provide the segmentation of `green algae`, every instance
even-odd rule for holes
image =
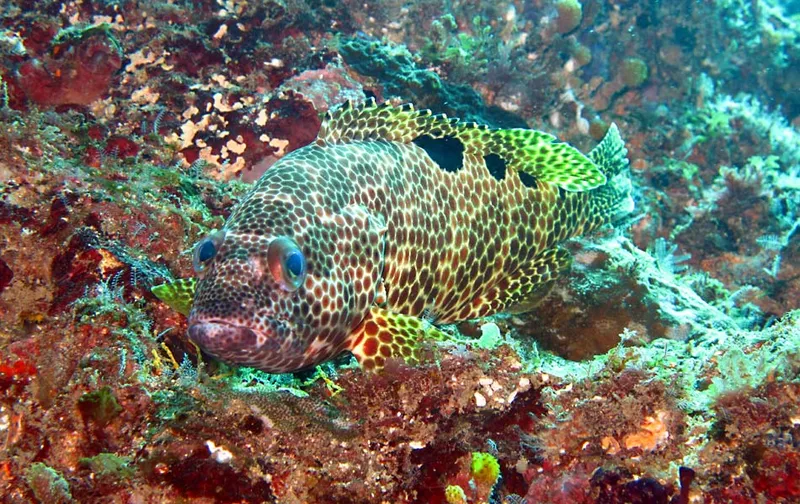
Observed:
[[[119,41],[114,35],[112,25],[108,23],[100,23],[92,25],[74,25],[60,30],[54,37],[52,41],[52,45],[57,45],[72,42],[77,42],[93,36],[101,36],[106,37],[121,57],[124,53],[123,48]]]
[[[448,68],[448,76],[454,80],[461,81],[480,80],[487,73],[490,60],[494,59],[498,42],[493,36],[493,30],[491,25],[485,23],[479,15],[472,19],[471,34],[459,31],[456,19],[449,13],[431,22],[431,32],[430,37],[420,52],[422,57],[436,65],[442,65]]]
[[[131,466],[131,461],[130,457],[119,456],[113,453],[108,453],[104,452],[92,457],[80,458],[80,465],[87,468],[92,472],[101,477],[106,477],[118,480],[126,480],[131,478],[135,475],[135,471]]]
[[[156,418],[164,422],[170,422],[178,420],[194,411],[198,410],[200,403],[198,399],[193,396],[190,390],[186,390],[164,384],[162,388],[150,391],[149,396],[157,406],[156,414]]]
[[[70,486],[61,473],[41,462],[35,462],[25,471],[25,480],[37,500],[44,504],[62,504],[74,502],[73,498],[70,491]]]
[[[304,379],[298,373],[273,374],[247,367],[231,367],[226,369],[224,381],[231,391],[241,394],[258,394],[287,393],[299,398],[305,398],[309,396],[306,390],[316,385],[318,381],[322,381],[329,389],[338,390],[334,382],[340,371],[345,369],[358,367],[353,358],[349,363],[339,367],[331,362],[326,362],[316,367],[310,377]]]
[[[482,333],[478,340],[475,344],[478,348],[490,350],[497,348],[501,344],[503,343],[503,338],[499,327],[493,323],[485,323],[480,328]]]
[[[110,386],[105,386],[98,390],[84,394],[78,400],[78,408],[85,420],[90,420],[99,426],[105,427],[124,410],[119,404]]]
[[[142,366],[149,361],[145,341],[152,340],[152,321],[144,310],[145,300],[127,301],[124,296],[125,285],[120,282],[120,273],[103,280],[96,285],[94,289],[75,301],[72,305],[73,311],[73,318],[78,325],[105,326],[114,335],[128,340],[138,365]]]

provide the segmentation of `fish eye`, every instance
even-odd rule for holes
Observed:
[[[224,231],[217,231],[199,241],[194,248],[193,257],[193,267],[198,274],[203,272],[211,261],[216,255],[221,245],[224,238]]]
[[[297,277],[301,276],[305,269],[305,261],[303,255],[299,251],[295,251],[286,257],[284,265],[288,273],[293,277]]]
[[[270,243],[267,254],[267,258],[270,270],[274,278],[281,286],[284,289],[291,292],[296,290],[303,284],[306,274],[306,261],[302,252],[296,243],[291,239],[284,237],[279,237],[274,239]]]

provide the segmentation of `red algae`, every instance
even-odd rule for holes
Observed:
[[[139,147],[135,142],[128,138],[120,136],[112,136],[106,141],[106,145],[104,151],[106,155],[112,156],[121,159],[123,159],[136,156],[139,152]]]
[[[39,105],[47,106],[68,105],[89,105],[108,92],[114,73],[121,67],[122,59],[117,50],[105,36],[96,35],[73,42],[54,45],[49,53],[39,58],[28,61],[21,65],[18,71],[18,83],[29,99]]]

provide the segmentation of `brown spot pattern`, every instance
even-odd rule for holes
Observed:
[[[604,224],[621,195],[589,189],[605,182],[605,176],[584,155],[544,133],[528,130],[490,130],[407,108],[371,107],[344,110],[325,123],[315,144],[296,150],[270,168],[237,207],[225,225],[225,237],[213,261],[198,286],[190,321],[223,321],[254,330],[259,343],[220,339],[201,342],[205,350],[225,360],[274,372],[292,371],[317,364],[349,347],[367,369],[381,367],[387,357],[401,355],[413,359],[415,342],[437,330],[420,321],[421,316],[438,324],[482,317],[522,304],[540,286],[549,284],[569,263],[569,256],[558,247],[558,243]],[[301,248],[307,260],[307,278],[301,287],[291,293],[280,287],[266,269],[266,251],[272,238],[289,237]],[[463,169],[453,173],[444,171],[411,139],[435,127],[444,134],[458,135],[465,146]],[[488,152],[505,158],[509,168],[501,181],[492,177],[483,160]],[[535,189],[523,186],[517,171],[524,171],[538,177]]]

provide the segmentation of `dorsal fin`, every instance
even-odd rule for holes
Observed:
[[[352,105],[349,101],[329,111],[320,129],[317,139],[317,143],[345,143],[349,141],[380,139],[405,143],[412,141],[416,137],[423,121],[418,120],[422,114],[409,104],[398,107],[393,107],[387,104],[377,104],[371,99],[360,105]],[[431,111],[426,111],[429,116]]]
[[[502,158],[510,169],[528,174],[541,181],[551,183],[569,191],[585,191],[604,184],[607,178],[593,161],[576,149],[547,133],[528,129],[496,129],[474,123],[465,123],[442,114],[435,115],[429,110],[417,110],[409,104],[396,107],[386,104],[377,104],[371,100],[364,104],[352,106],[348,103],[330,112],[320,130],[317,141],[321,145],[363,140],[383,140],[407,143],[426,135],[434,138],[455,137],[463,143],[465,152],[485,156],[494,154]]]

